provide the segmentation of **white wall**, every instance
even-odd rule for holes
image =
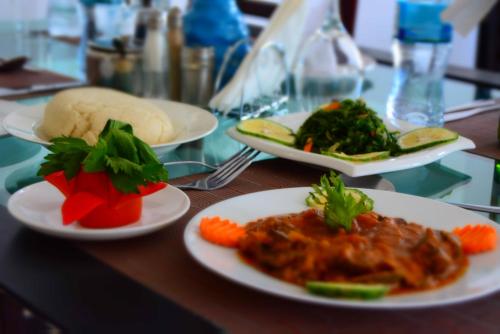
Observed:
[[[366,47],[390,52],[395,17],[396,5],[396,0],[358,0],[357,16],[355,26],[355,41],[362,47]],[[469,35],[464,38],[455,33],[453,41],[452,52],[450,58],[450,64],[471,68],[475,67],[477,41],[478,30],[474,29]]]

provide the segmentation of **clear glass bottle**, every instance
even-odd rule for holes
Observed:
[[[363,62],[361,54],[354,41],[345,28],[341,20],[339,0],[329,0],[328,12],[322,26],[307,39],[293,64],[294,89],[299,107],[306,111],[312,111],[322,104],[335,100],[339,100],[347,98],[358,98],[361,94],[363,79]]]
[[[450,24],[441,21],[440,14],[446,7],[449,1],[437,0],[399,0],[396,22],[396,31],[392,49],[393,53],[395,71],[392,91],[387,101],[387,115],[390,122],[397,126],[402,121],[422,126],[442,126],[444,122],[444,116],[443,79],[448,62],[448,58],[451,48],[452,28]]]

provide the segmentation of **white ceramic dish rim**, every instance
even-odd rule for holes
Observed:
[[[428,148],[420,151],[382,160],[366,162],[354,162],[340,159],[315,153],[304,152],[295,148],[276,143],[272,141],[241,133],[233,127],[227,130],[227,134],[234,139],[263,152],[287,159],[312,164],[337,170],[352,177],[364,176],[400,170],[422,166],[440,159],[451,153],[462,150],[475,148],[475,144],[470,139],[460,136],[456,141]],[[300,126],[311,113],[305,112],[301,112],[278,116],[269,118],[288,127],[296,132]],[[405,124],[399,124],[401,132],[406,132],[416,127]],[[395,129],[394,126],[388,125],[389,128]]]
[[[154,222],[149,222],[145,225],[138,224],[143,218],[137,223],[125,226],[114,228],[93,229],[81,228],[76,229],[69,226],[63,226],[60,220],[60,226],[55,228],[40,221],[32,221],[20,212],[19,202],[26,192],[31,192],[38,191],[49,188],[53,191],[58,192],[55,188],[46,181],[42,181],[23,188],[19,190],[10,197],[7,203],[7,208],[10,214],[25,226],[41,233],[56,237],[77,240],[100,241],[124,239],[149,234],[175,222],[183,216],[190,209],[190,199],[184,192],[174,186],[170,185],[154,194],[143,197],[143,210],[148,210],[149,204],[151,200],[151,196],[155,196],[165,197],[165,200],[172,201],[171,197],[175,196],[181,206],[172,215]],[[57,197],[60,197],[60,205],[62,205],[63,197],[59,192]]]
[[[154,150],[162,150],[168,148],[174,148],[182,144],[197,140],[209,135],[214,132],[218,125],[218,120],[213,114],[203,109],[182,103],[170,101],[154,99],[147,99],[151,102],[157,105],[164,110],[170,117],[174,112],[176,117],[172,120],[185,117],[181,124],[173,124],[180,129],[174,140],[166,143],[151,145]],[[4,118],[2,123],[3,127],[8,134],[25,140],[47,146],[51,144],[39,134],[39,129],[46,104],[33,106],[24,106],[23,109],[16,110],[10,113]],[[189,116],[193,115],[201,117],[197,125],[201,126],[200,130],[190,132],[189,127],[193,125],[187,122]],[[24,121],[19,122],[19,118],[24,118]],[[172,108],[176,109],[180,111],[173,111]]]
[[[214,245],[202,239],[198,232],[199,221],[202,217],[215,215],[241,222],[238,218],[244,216],[249,219],[244,221],[253,220],[270,214],[283,214],[301,211],[306,208],[303,200],[311,189],[307,187],[270,190],[238,196],[215,204],[203,210],[193,217],[187,225],[184,232],[184,242],[191,256],[204,267],[230,280],[256,290],[289,299],[315,304],[353,308],[374,309],[408,309],[441,306],[459,303],[476,299],[494,293],[500,289],[500,240],[497,240],[497,247],[495,251],[471,257],[471,264],[466,273],[455,282],[444,287],[426,291],[386,297],[380,300],[367,301],[327,298],[310,294],[300,287],[281,281],[259,271],[244,263],[238,256],[235,250]],[[387,208],[393,212],[402,212],[406,211],[414,213],[419,210],[416,206],[423,205],[437,210],[422,210],[418,215],[428,216],[417,222],[425,226],[431,216],[441,217],[452,212],[454,216],[462,217],[463,221],[459,222],[454,221],[444,223],[449,225],[462,226],[466,223],[482,223],[494,226],[500,234],[500,227],[488,219],[472,212],[448,204],[425,198],[392,192],[378,190],[360,189],[366,193],[375,200],[375,211],[388,215]],[[475,278],[474,282],[483,284],[486,279],[493,284],[476,292],[465,295],[457,293],[448,298],[442,298],[441,294],[449,293],[449,289],[458,289],[462,292],[461,287],[455,284],[468,284],[473,269],[472,276],[481,274],[480,270],[486,268],[493,270],[491,277],[485,277]],[[275,199],[278,205],[292,197],[294,201],[288,208],[268,209],[269,205],[259,205],[254,202],[260,197],[265,203],[270,203],[270,198]],[[206,259],[213,251],[219,263],[208,263]],[[404,202],[411,203],[411,207],[395,207],[397,200]],[[235,275],[232,270],[243,270],[243,274]],[[433,301],[425,301],[426,296],[434,296]],[[381,198],[388,201],[379,207]],[[489,268],[492,264],[488,262],[494,260],[495,267]],[[265,287],[259,286],[256,282],[269,285]],[[248,276],[254,278],[254,282],[248,280]],[[252,203],[252,209],[247,203]],[[300,198],[300,203],[296,202]]]

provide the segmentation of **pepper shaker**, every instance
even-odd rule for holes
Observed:
[[[181,80],[182,84],[182,101],[191,104],[203,107],[207,106],[213,94],[214,76],[214,67],[215,51],[213,47],[184,47],[182,50],[182,76]]]
[[[168,30],[167,37],[168,41],[169,73],[169,96],[171,100],[177,101],[181,101],[181,57],[182,47],[184,43],[184,38],[182,28],[182,16],[181,11],[178,7],[174,7],[169,11],[168,18]]]

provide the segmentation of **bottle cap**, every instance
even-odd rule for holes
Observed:
[[[166,20],[165,13],[157,10],[154,10],[150,12],[147,24],[148,31],[150,29],[156,30],[160,30],[166,27]]]
[[[168,16],[168,28],[171,29],[178,29],[182,27],[182,13],[179,7],[174,7],[169,11]]]
[[[404,42],[408,42],[447,43],[451,41],[452,35],[452,25],[441,20],[441,12],[446,8],[447,4],[442,2],[424,1],[410,1],[400,0],[398,2],[397,25],[396,38]]]

